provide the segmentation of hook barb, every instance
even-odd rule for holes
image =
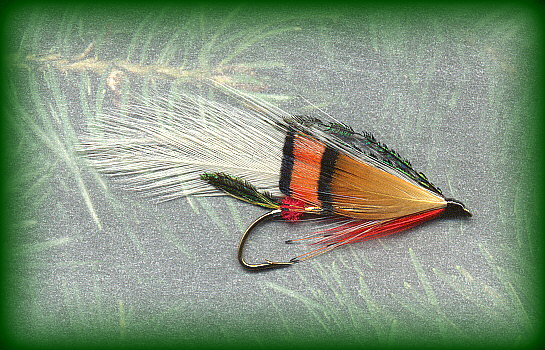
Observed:
[[[280,215],[282,210],[280,209],[275,209],[261,216],[254,221],[246,230],[241,238],[239,245],[238,252],[238,259],[241,265],[245,268],[251,270],[261,270],[265,269],[285,267],[293,264],[297,262],[292,260],[288,262],[276,262],[265,259],[265,263],[254,264],[248,263],[244,260],[243,254],[243,250],[247,239],[251,232],[256,226],[273,218]]]

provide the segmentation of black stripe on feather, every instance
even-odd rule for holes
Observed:
[[[294,162],[294,158],[293,154],[294,148],[294,134],[292,131],[288,131],[285,140],[283,148],[283,154],[279,184],[279,188],[282,193],[286,195],[291,195],[290,185]]]
[[[332,177],[334,172],[335,166],[339,153],[336,149],[326,146],[324,153],[322,156],[320,167],[320,175],[318,183],[318,198],[322,203],[322,209],[332,211],[331,196],[331,185]]]

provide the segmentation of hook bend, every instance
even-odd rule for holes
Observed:
[[[241,238],[239,245],[238,252],[238,259],[241,265],[245,268],[251,270],[260,270],[274,268],[285,267],[291,265],[295,263],[295,261],[283,262],[276,262],[265,259],[265,263],[253,264],[246,262],[243,256],[243,252],[246,241],[248,237],[254,228],[261,223],[268,221],[275,217],[280,215],[282,209],[275,209],[261,216],[254,221],[246,230]]]

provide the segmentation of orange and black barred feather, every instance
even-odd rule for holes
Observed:
[[[285,194],[321,209],[325,212],[360,219],[376,220],[391,219],[435,209],[445,208],[448,204],[444,197],[420,186],[410,179],[397,176],[393,173],[376,167],[368,163],[347,154],[333,145],[326,143],[306,134],[290,132],[285,141],[280,180],[280,190]]]

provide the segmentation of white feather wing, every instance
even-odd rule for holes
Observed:
[[[86,156],[98,170],[121,178],[126,181],[131,189],[147,191],[165,201],[187,195],[208,195],[221,194],[199,178],[203,172],[223,172],[245,179],[261,190],[269,191],[273,195],[281,195],[278,188],[285,131],[275,121],[281,111],[268,105],[260,105],[258,110],[243,110],[224,104],[210,101],[197,97],[182,95],[171,101],[164,98],[142,99],[137,103],[109,114],[100,115],[90,128],[88,136],[81,142]]]

